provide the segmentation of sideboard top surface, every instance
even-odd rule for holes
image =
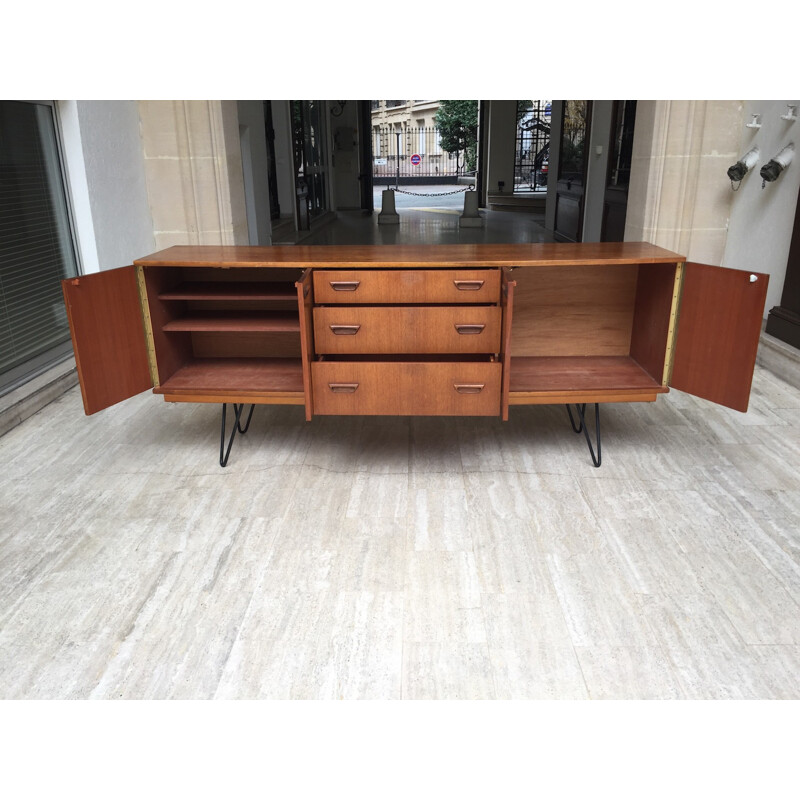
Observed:
[[[640,242],[607,243],[470,244],[436,245],[317,245],[251,246],[177,245],[136,260],[134,264],[145,267],[219,266],[223,267],[326,268],[368,267],[393,268],[423,267],[538,267],[568,265],[638,264],[647,263],[673,263],[685,260],[683,256],[648,243]]]

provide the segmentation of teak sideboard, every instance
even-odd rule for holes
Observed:
[[[150,388],[170,402],[222,403],[221,465],[225,465],[225,408],[232,403],[236,417],[227,452],[237,429],[243,433],[242,408],[256,404],[295,404],[304,406],[307,421],[316,415],[498,415],[505,421],[513,404],[566,404],[575,432],[584,431],[595,465],[600,463],[599,408],[601,403],[652,401],[673,387],[741,411],[747,410],[769,276],[684,261],[684,257],[647,243],[348,246],[175,246],[135,261],[134,265],[62,281],[85,411],[89,415]],[[583,419],[587,402],[595,404],[596,454]]]

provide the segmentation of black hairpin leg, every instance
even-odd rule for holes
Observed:
[[[222,403],[221,428],[220,451],[220,466],[224,468],[227,464],[233,442],[237,431],[242,434],[246,433],[250,424],[254,409],[254,405],[251,405],[250,411],[246,422],[243,429],[240,422],[241,417],[245,404],[232,404],[235,415],[235,421],[228,441],[227,450],[225,448],[226,420],[226,415],[227,403]]]
[[[600,404],[595,402],[595,433],[596,453],[591,440],[585,420],[585,413],[586,403],[575,405],[579,420],[577,428],[569,405],[567,404],[567,409],[572,428],[575,433],[584,433],[594,467],[601,466],[601,438],[600,415]]]
[[[581,433],[583,426],[583,418],[582,416],[579,418],[580,424],[576,427],[569,404],[567,404],[566,407],[569,417],[572,428],[575,433]],[[585,403],[580,407],[576,406],[576,408],[580,408],[581,413],[585,411]]]

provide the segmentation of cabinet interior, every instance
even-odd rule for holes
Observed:
[[[675,264],[548,266],[534,269],[513,271],[515,286],[511,341],[510,398],[543,392],[643,390],[665,392],[668,368],[667,352],[675,282]]]
[[[629,392],[656,393],[667,391],[670,319],[674,312],[675,264],[554,265],[512,271],[511,279],[515,282],[507,395],[511,402],[550,402],[561,392]],[[143,269],[158,376],[157,393],[181,395],[196,392],[304,393],[298,293],[295,284],[303,273],[300,269],[192,267],[148,267]],[[383,361],[495,361],[498,354],[384,354],[377,357]],[[311,361],[375,361],[375,354],[324,355],[310,352]]]
[[[297,269],[170,267],[148,267],[143,270],[158,374],[157,393],[226,392],[303,392],[299,314],[295,282],[302,273]]]

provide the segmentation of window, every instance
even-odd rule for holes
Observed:
[[[71,353],[69,329],[60,284],[62,279],[76,276],[78,272],[69,219],[52,104],[0,100],[0,394],[7,392]]]

